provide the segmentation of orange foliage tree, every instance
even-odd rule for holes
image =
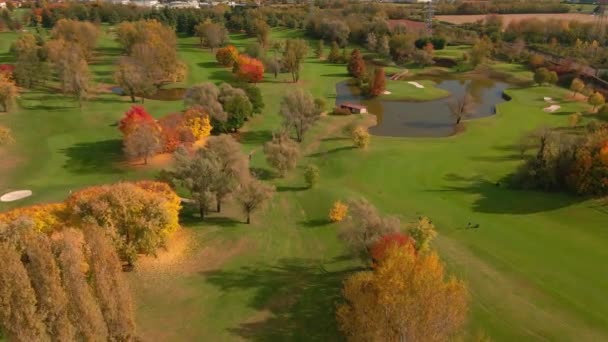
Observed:
[[[121,132],[125,135],[129,134],[137,124],[144,122],[154,122],[154,118],[141,106],[134,105],[125,113],[124,117],[120,120],[119,124],[119,128]]]
[[[239,79],[247,82],[254,83],[260,82],[264,76],[264,67],[263,63],[259,60],[245,55],[240,55],[237,62],[236,75]]]
[[[370,95],[374,96],[378,96],[382,94],[385,90],[386,86],[386,79],[385,75],[384,68],[380,67],[377,67],[374,72],[374,78],[371,85],[370,90]]]
[[[366,69],[365,63],[359,49],[354,49],[351,54],[351,56],[347,66],[348,71],[350,75],[356,78],[362,77],[365,73],[365,67]]]
[[[397,232],[385,235],[378,240],[372,247],[370,253],[373,260],[377,261],[381,260],[385,258],[388,250],[394,246],[405,248],[409,248],[409,246],[415,246],[415,241],[409,235]]]
[[[221,66],[227,67],[231,67],[237,62],[239,55],[238,51],[232,44],[220,49],[216,52],[216,59]]]
[[[329,214],[329,218],[331,222],[341,222],[346,216],[348,212],[348,206],[342,202],[340,201],[336,201],[330,210]]]
[[[67,218],[66,207],[64,203],[51,203],[19,208],[6,212],[0,214],[0,223],[8,224],[22,217],[29,218],[32,222],[36,230],[40,232],[49,233],[57,230],[63,227]]]
[[[416,253],[413,245],[409,244],[399,246],[393,243],[386,251],[373,270],[360,272],[353,275],[344,282],[343,292],[345,303],[338,306],[336,314],[339,328],[349,340],[366,341],[444,341],[449,340],[459,334],[464,325],[468,309],[468,295],[465,284],[453,277],[446,279],[444,267],[436,253]]]

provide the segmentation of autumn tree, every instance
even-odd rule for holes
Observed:
[[[207,20],[198,24],[194,28],[195,34],[199,39],[201,45],[209,48],[213,51],[214,49],[224,45],[229,41],[228,32],[224,25],[219,23],[214,23],[209,20]]]
[[[389,51],[392,58],[394,62],[400,64],[405,63],[408,58],[414,53],[415,49],[415,36],[408,34],[403,34],[399,33],[392,36],[389,41]]]
[[[144,98],[147,96],[153,95],[157,89],[155,85],[153,76],[145,67],[132,57],[128,56],[125,56],[120,59],[115,71],[114,70],[113,78],[119,87],[121,87],[125,94],[131,98],[131,102],[136,102],[136,96],[141,96],[141,102],[144,103]]]
[[[143,106],[133,105],[124,115],[122,119],[119,122],[119,129],[125,136],[129,134],[138,126],[144,123],[154,123],[154,118],[145,110]]]
[[[55,241],[55,251],[57,255],[57,262],[61,270],[62,282],[65,291],[69,294],[68,313],[71,321],[74,325],[76,332],[76,339],[86,341],[106,341],[108,334],[107,327],[92,288],[89,284],[87,278],[88,274],[83,272],[82,265],[86,263],[83,249],[85,245],[84,237],[81,230],[71,229],[65,229],[61,234],[61,238]]]
[[[386,78],[385,74],[384,69],[383,67],[376,67],[374,71],[374,76],[370,85],[370,95],[374,96],[378,96],[384,93],[384,92],[386,88]]]
[[[264,67],[263,63],[259,60],[245,55],[239,55],[237,61],[236,66],[236,70],[235,74],[240,80],[252,83],[257,83],[263,80],[264,74]]]
[[[358,148],[364,149],[365,148],[369,145],[370,141],[370,135],[367,128],[365,127],[359,126],[353,130],[351,138],[352,138],[354,146]]]
[[[476,42],[471,50],[471,65],[476,66],[485,63],[490,56],[494,47],[492,41],[486,36],[483,37]]]
[[[93,23],[85,21],[79,21],[67,19],[60,19],[55,24],[51,33],[51,37],[56,40],[61,40],[75,44],[79,47],[80,53],[87,61],[91,60],[94,51],[97,46],[97,42],[99,35],[99,29]]]
[[[80,46],[76,42],[59,39],[53,40],[48,43],[49,58],[55,68],[56,73],[60,82],[62,91],[67,94],[73,94],[77,99],[80,105],[82,105],[82,101],[86,99],[90,90],[90,82],[91,76],[87,62]]]
[[[159,126],[154,122],[143,122],[136,125],[130,132],[130,133],[124,136],[123,147],[125,153],[128,159],[133,160],[144,159],[144,165],[147,165],[149,158],[154,156],[162,150],[161,137],[161,131]]]
[[[5,112],[9,110],[12,106],[18,94],[17,88],[13,82],[9,79],[7,75],[3,74],[0,74],[0,108]]]
[[[334,41],[333,41],[331,45],[330,52],[327,58],[327,61],[331,63],[337,64],[342,62],[340,54],[340,52],[338,44]]]
[[[13,73],[15,81],[19,86],[30,88],[44,83],[49,75],[48,67],[46,61],[46,48],[43,46],[44,42],[38,39],[32,33],[24,33],[12,44],[10,50],[15,59],[15,69]]]
[[[206,148],[197,150],[192,153],[188,152],[185,148],[178,148],[175,154],[175,168],[171,173],[175,181],[185,188],[190,194],[198,207],[200,216],[203,221],[212,204],[216,197],[214,192],[215,188],[218,183],[221,176],[221,162],[218,156],[212,151]]]
[[[591,95],[590,95],[588,99],[588,103],[593,106],[593,111],[596,111],[598,107],[598,106],[602,106],[605,102],[605,98],[604,97],[601,93],[597,92],[596,92]]]
[[[220,93],[220,89],[214,84],[210,82],[197,84],[188,89],[185,95],[184,102],[187,107],[199,106],[214,119],[220,121],[226,122],[227,116],[219,99]]]
[[[336,316],[339,328],[349,340],[358,341],[444,341],[449,340],[461,332],[465,324],[468,308],[468,295],[465,284],[453,277],[446,278],[445,269],[436,253],[416,254],[412,245],[399,246],[395,244],[387,250],[383,258],[379,260],[373,270],[359,272],[351,276],[344,282],[343,293],[345,302],[337,307]]]
[[[88,226],[83,229],[86,237],[87,249],[86,259],[89,266],[94,290],[107,326],[109,340],[120,341],[130,341],[136,339],[135,328],[135,322],[133,302],[129,289],[122,273],[122,265],[106,231],[102,228],[94,226]]]
[[[301,88],[297,88],[290,91],[282,98],[280,112],[283,117],[284,126],[295,131],[297,141],[302,142],[305,133],[320,117],[320,113],[316,108],[313,96],[307,91]]]
[[[26,270],[21,260],[21,254],[6,242],[0,242],[0,260],[2,260],[2,272],[0,272],[0,307],[0,327],[3,333],[7,337],[12,341],[23,341],[21,342],[50,340],[46,332],[39,313],[37,309],[37,299]]]
[[[382,216],[374,206],[364,199],[351,200],[348,205],[350,215],[345,223],[341,228],[339,232],[339,238],[344,241],[352,253],[364,260],[369,260],[371,248],[376,241],[384,235],[401,231],[400,222],[398,218],[390,216]]]
[[[415,243],[414,239],[410,236],[406,234],[399,232],[395,232],[384,235],[375,243],[373,245],[370,252],[372,260],[377,261],[383,260],[386,256],[388,251],[395,247],[406,248],[411,248]]]
[[[251,224],[251,214],[262,207],[265,203],[271,199],[275,191],[274,186],[266,184],[265,183],[254,178],[251,178],[241,185],[237,193],[237,200],[243,211],[246,215],[246,223]]]
[[[343,202],[338,200],[338,201],[334,202],[328,216],[329,216],[329,220],[332,222],[339,222],[343,221],[346,216],[348,212],[348,206],[344,203]]]
[[[12,132],[9,128],[0,125],[0,146],[8,145],[14,142],[15,141]]]
[[[308,52],[308,44],[306,40],[300,39],[290,39],[286,41],[285,49],[283,56],[283,65],[286,70],[291,73],[293,82],[299,82],[301,66]]]
[[[430,243],[437,235],[434,224],[432,222],[428,217],[420,217],[416,223],[410,225],[407,229],[408,234],[414,241],[416,250],[421,251],[428,251],[430,248]]]
[[[188,109],[184,112],[182,116],[183,120],[181,124],[182,127],[178,127],[179,131],[183,128],[187,129],[189,133],[192,137],[194,141],[207,137],[210,135],[213,128],[211,122],[209,114],[199,106],[193,106]],[[182,135],[181,140],[184,141],[188,141],[190,137],[183,137]]]
[[[246,157],[243,153],[239,144],[232,136],[223,134],[222,135],[210,137],[205,148],[214,153],[218,160],[219,166],[219,171],[213,189],[215,196],[217,212],[221,212],[221,205],[224,199],[249,177],[249,172],[248,161]]]
[[[133,266],[139,254],[154,255],[159,247],[164,246],[168,237],[179,228],[178,217],[180,206],[179,197],[164,183],[147,182],[129,183],[123,182],[115,184],[87,188],[73,193],[66,202],[71,220],[81,225],[88,223],[93,223],[110,233],[121,259],[126,261],[128,268]]]
[[[545,64],[545,59],[542,55],[536,54],[532,54],[531,56],[530,54],[529,60],[528,62],[531,68],[536,69],[543,67]]]
[[[237,49],[233,45],[229,45],[225,47],[218,49],[216,53],[216,59],[219,64],[225,67],[231,67],[237,62],[239,54]]]
[[[455,124],[460,125],[463,119],[465,119],[473,115],[475,107],[474,98],[469,94],[467,93],[463,96],[455,99],[448,103],[448,108],[452,116],[456,120]]]
[[[318,41],[315,47],[315,57],[320,59],[324,57],[324,42],[322,39]]]
[[[358,79],[362,77],[365,73],[366,66],[362,56],[359,49],[354,49],[351,54],[347,67],[348,73],[353,77]]]
[[[253,26],[253,32],[258,42],[263,46],[267,46],[270,33],[270,28],[268,24],[263,20],[261,19],[257,19],[259,20],[256,20]]]
[[[288,135],[283,133],[279,133],[277,134],[273,134],[272,140],[265,143],[264,146],[264,152],[268,164],[277,170],[278,174],[282,177],[286,174],[286,172],[295,168],[300,153],[298,144],[291,139],[290,139]]]
[[[585,85],[583,81],[582,80],[578,78],[574,78],[571,83],[570,88],[573,92],[573,97],[575,97],[578,93],[582,92],[585,87]]]

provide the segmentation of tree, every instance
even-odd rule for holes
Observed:
[[[578,93],[582,92],[585,87],[585,85],[583,81],[582,80],[578,78],[574,78],[571,83],[570,88],[573,92],[573,97],[575,97]]]
[[[359,257],[363,260],[369,260],[372,246],[384,235],[401,231],[400,222],[398,218],[389,216],[383,217],[373,205],[364,199],[354,200],[349,202],[348,207],[350,214],[347,221],[341,228],[339,232],[339,238],[346,243],[347,246],[353,254]]]
[[[339,200],[335,202],[330,210],[329,215],[329,220],[332,222],[341,222],[346,216],[348,212],[348,206]]]
[[[227,115],[224,111],[222,104],[219,100],[220,92],[219,88],[214,84],[210,82],[205,82],[193,86],[186,92],[184,102],[187,107],[199,106],[214,119],[223,122],[227,120]]]
[[[144,181],[135,183],[128,183],[124,182],[110,185],[91,187],[72,193],[66,202],[67,211],[70,221],[81,226],[92,223],[108,232],[111,236],[121,259],[125,261],[128,267],[133,266],[139,254],[154,255],[159,247],[164,246],[168,237],[179,228],[178,217],[180,206],[180,199],[166,184],[157,182]]]
[[[221,212],[221,207],[222,201],[249,177],[249,172],[248,161],[241,149],[241,147],[232,136],[223,134],[218,136],[210,137],[206,145],[206,149],[213,152],[217,156],[219,164],[219,171],[216,184],[212,188],[216,198],[217,212]]]
[[[415,51],[415,36],[408,34],[395,34],[390,38],[389,43],[389,48],[390,54],[394,62],[400,64],[404,63]]]
[[[597,92],[596,92],[591,95],[590,95],[588,99],[588,103],[593,106],[593,111],[596,111],[598,106],[602,106],[605,102],[605,98],[604,97],[601,93]]]
[[[406,248],[414,246],[415,242],[409,235],[398,232],[392,233],[382,236],[373,246],[370,252],[372,260],[376,261],[380,261],[386,258],[388,252],[392,248],[397,247]]]
[[[206,137],[210,135],[213,128],[210,122],[209,114],[208,114],[199,106],[195,106],[186,110],[183,114],[183,125],[189,132],[192,136],[194,141],[199,140]],[[182,140],[188,140],[183,138],[182,138]]]
[[[366,66],[362,56],[359,49],[354,49],[351,54],[351,56],[347,66],[347,69],[350,75],[355,78],[361,78],[365,73]]]
[[[50,340],[46,333],[40,316],[37,310],[37,304],[36,295],[32,287],[26,270],[21,261],[21,255],[11,246],[3,241],[0,245],[0,258],[3,262],[3,270],[0,274],[0,302],[4,303],[0,307],[0,325],[4,334],[11,340],[24,342],[29,341]]]
[[[367,34],[366,39],[366,48],[371,51],[375,51],[377,50],[378,40],[376,34],[373,32],[371,32]]]
[[[425,50],[416,50],[413,54],[413,59],[415,62],[417,64],[424,67],[427,66],[433,65],[435,63],[433,59],[433,55],[429,53]]]
[[[228,67],[232,67],[238,59],[239,54],[237,49],[233,45],[229,45],[225,47],[218,49],[216,53],[216,59],[221,66]]]
[[[285,127],[295,130],[297,142],[302,142],[303,137],[306,132],[320,117],[320,112],[316,109],[313,96],[307,91],[301,88],[297,88],[287,93],[282,99],[280,112],[283,117]]]
[[[121,263],[108,235],[102,228],[94,226],[88,226],[83,229],[86,238],[87,246],[87,252],[86,259],[90,268],[90,272],[92,279],[92,284],[108,329],[108,336],[109,340],[120,341],[130,341],[136,338],[135,329],[135,322],[133,302],[128,286],[123,276]]]
[[[198,24],[194,27],[195,35],[199,38],[201,46],[205,46],[209,48],[213,51],[214,49],[224,45],[229,41],[228,32],[224,25],[217,23],[213,23],[209,19],[205,21]]]
[[[90,80],[91,76],[87,62],[79,44],[72,41],[67,41],[60,39],[58,40],[53,40],[47,43],[48,48],[49,58],[55,67],[61,86],[62,91],[67,94],[74,94],[81,106],[83,101],[87,98],[90,87]]]
[[[243,184],[242,184],[237,194],[237,200],[246,216],[246,223],[250,225],[251,219],[251,214],[262,206],[269,200],[271,199],[275,191],[275,188],[256,179],[251,178]]]
[[[492,52],[493,48],[493,44],[491,40],[490,40],[488,36],[484,36],[484,37],[476,42],[471,50],[470,59],[471,57],[471,65],[476,66],[485,63],[490,56]]]
[[[385,74],[384,69],[383,67],[376,67],[374,71],[374,77],[370,86],[370,95],[373,96],[379,96],[379,95],[383,94],[386,88],[386,78]]]
[[[101,310],[93,293],[93,290],[88,283],[87,276],[82,270],[82,265],[86,262],[83,250],[85,242],[81,230],[67,229],[62,232],[62,237],[55,242],[57,253],[57,262],[61,270],[63,287],[68,294],[70,299],[68,303],[68,314],[76,330],[76,339],[86,341],[103,341],[107,339],[108,331]]]
[[[203,221],[215,197],[214,191],[218,180],[222,176],[221,171],[222,167],[220,159],[214,152],[207,149],[200,149],[190,154],[185,148],[179,147],[175,154],[175,169],[172,173],[175,181],[182,185],[191,195],[193,199],[198,205],[200,217]]]
[[[382,35],[379,40],[377,46],[377,51],[381,56],[385,56],[389,55],[390,51],[389,39],[387,35]]]
[[[290,39],[286,41],[286,43],[283,58],[283,65],[287,71],[291,73],[293,82],[297,82],[299,80],[300,74],[301,65],[308,52],[308,44],[305,40],[301,39]]]
[[[141,106],[133,105],[124,115],[119,124],[119,129],[125,136],[129,134],[138,126],[144,123],[154,123],[154,118]]]
[[[8,145],[14,142],[15,141],[12,133],[10,129],[4,126],[0,126],[0,146]]]
[[[264,146],[264,151],[268,164],[277,170],[280,176],[283,177],[286,173],[286,172],[295,168],[299,154],[300,154],[298,144],[289,138],[288,134],[273,134],[272,140],[265,143]]]
[[[55,24],[51,33],[51,37],[54,39],[73,43],[77,45],[81,54],[87,61],[91,60],[94,51],[97,46],[97,42],[99,35],[99,29],[92,22],[64,19],[60,19]]]
[[[316,47],[315,48],[315,54],[316,58],[323,58],[324,54],[324,42],[321,38],[317,43]]]
[[[236,76],[241,80],[252,83],[258,83],[263,79],[264,75],[264,67],[263,63],[259,60],[245,55],[239,55],[236,66]]]
[[[304,174],[305,180],[309,188],[311,188],[315,186],[318,182],[320,177],[320,173],[319,169],[316,165],[310,164],[305,168]]]
[[[126,56],[120,59],[113,76],[114,80],[131,99],[131,102],[136,102],[136,96],[141,96],[141,102],[144,103],[144,98],[155,93],[156,89],[153,78],[148,71],[143,68],[144,67],[131,57]]]
[[[0,106],[2,110],[6,112],[10,109],[14,101],[18,94],[17,88],[13,82],[9,79],[7,75],[3,74],[0,74]]]
[[[459,333],[464,326],[468,309],[468,295],[465,284],[453,277],[446,279],[444,267],[436,253],[417,254],[411,245],[400,246],[395,244],[386,250],[384,258],[379,260],[374,270],[359,272],[351,276],[344,282],[343,293],[345,302],[337,307],[336,316],[339,328],[349,340],[366,341],[442,341],[449,340]]]
[[[267,23],[263,20],[257,20],[254,25],[254,32],[258,42],[263,46],[267,46],[268,42],[268,38],[270,34],[270,28]]]
[[[542,67],[542,68],[537,69],[534,75],[534,80],[539,86],[549,82],[549,81],[551,77],[549,70],[546,68]]]
[[[224,104],[224,109],[228,114],[228,118],[224,126],[227,131],[237,132],[244,124],[246,119],[252,115],[253,110],[252,106],[250,102],[246,96],[237,96],[232,98]]]
[[[559,78],[556,71],[550,71],[548,75],[548,80],[546,81],[550,84],[555,85],[559,80]]]
[[[448,107],[452,116],[456,119],[456,125],[460,125],[461,121],[466,118],[472,116],[474,111],[475,106],[473,97],[470,94],[466,93],[463,97],[457,98],[452,101],[448,103]]]
[[[342,20],[338,19],[323,19],[321,23],[320,31],[324,39],[328,41],[335,41],[339,45],[343,47],[348,43],[348,39],[350,34],[350,30],[348,25]]]
[[[545,64],[545,59],[542,55],[536,54],[531,54],[529,58],[529,64],[533,69],[537,69],[544,66]]]
[[[426,217],[420,217],[416,223],[410,226],[407,230],[409,235],[415,243],[415,247],[417,251],[428,251],[430,247],[430,242],[436,237],[437,233],[435,227],[430,219]]]
[[[340,52],[338,44],[334,41],[333,41],[331,45],[330,52],[327,58],[327,61],[334,64],[341,63],[341,59]]]
[[[159,126],[154,122],[145,122],[136,125],[130,133],[124,136],[124,151],[128,158],[132,160],[140,159],[144,159],[144,165],[147,165],[148,159],[158,153],[162,150],[161,139],[161,131]]]
[[[367,128],[359,126],[360,127],[355,128],[352,133],[352,138],[354,146],[361,149],[365,148],[369,145],[370,141],[370,135],[367,129]]]
[[[33,34],[29,33],[24,33],[11,46],[11,52],[15,58],[15,64],[14,77],[17,84],[23,87],[30,88],[43,83],[48,77],[48,68],[45,60],[46,56],[45,50]]]

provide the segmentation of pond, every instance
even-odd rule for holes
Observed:
[[[144,97],[147,99],[166,101],[172,101],[183,100],[185,94],[187,90],[186,88],[171,88],[167,89],[159,89],[155,94]],[[115,94],[120,95],[124,95],[124,90],[120,87],[114,87],[110,90]]]
[[[369,129],[370,133],[374,135],[400,137],[442,137],[456,134],[455,120],[449,111],[448,104],[456,98],[461,98],[468,91],[475,101],[475,111],[468,119],[473,119],[488,116],[495,114],[495,106],[499,103],[506,101],[503,93],[510,85],[504,82],[485,77],[477,77],[465,79],[434,79],[430,77],[424,77],[437,82],[437,87],[451,92],[451,96],[442,99],[422,102],[391,100],[384,100],[380,98],[367,98],[360,96],[358,88],[349,85],[347,81],[337,84],[337,95],[336,104],[347,102],[366,105],[369,112],[377,116],[377,125]],[[415,79],[410,79],[393,82],[403,82],[411,81]]]

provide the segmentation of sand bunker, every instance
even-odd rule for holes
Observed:
[[[408,83],[420,89],[425,88],[424,86],[419,83],[414,81],[412,81],[408,82]]]
[[[552,105],[543,109],[545,110],[543,111],[552,113],[560,109],[562,107],[558,105]]]
[[[390,91],[386,90],[382,93],[385,95],[389,95],[392,94]]]
[[[543,98],[545,102],[553,104],[554,103],[556,103],[556,101],[555,101],[550,97],[545,97]]]
[[[32,191],[30,190],[21,190],[12,192],[4,194],[0,198],[0,202],[9,202],[16,201],[21,199],[26,198],[32,195]]]

